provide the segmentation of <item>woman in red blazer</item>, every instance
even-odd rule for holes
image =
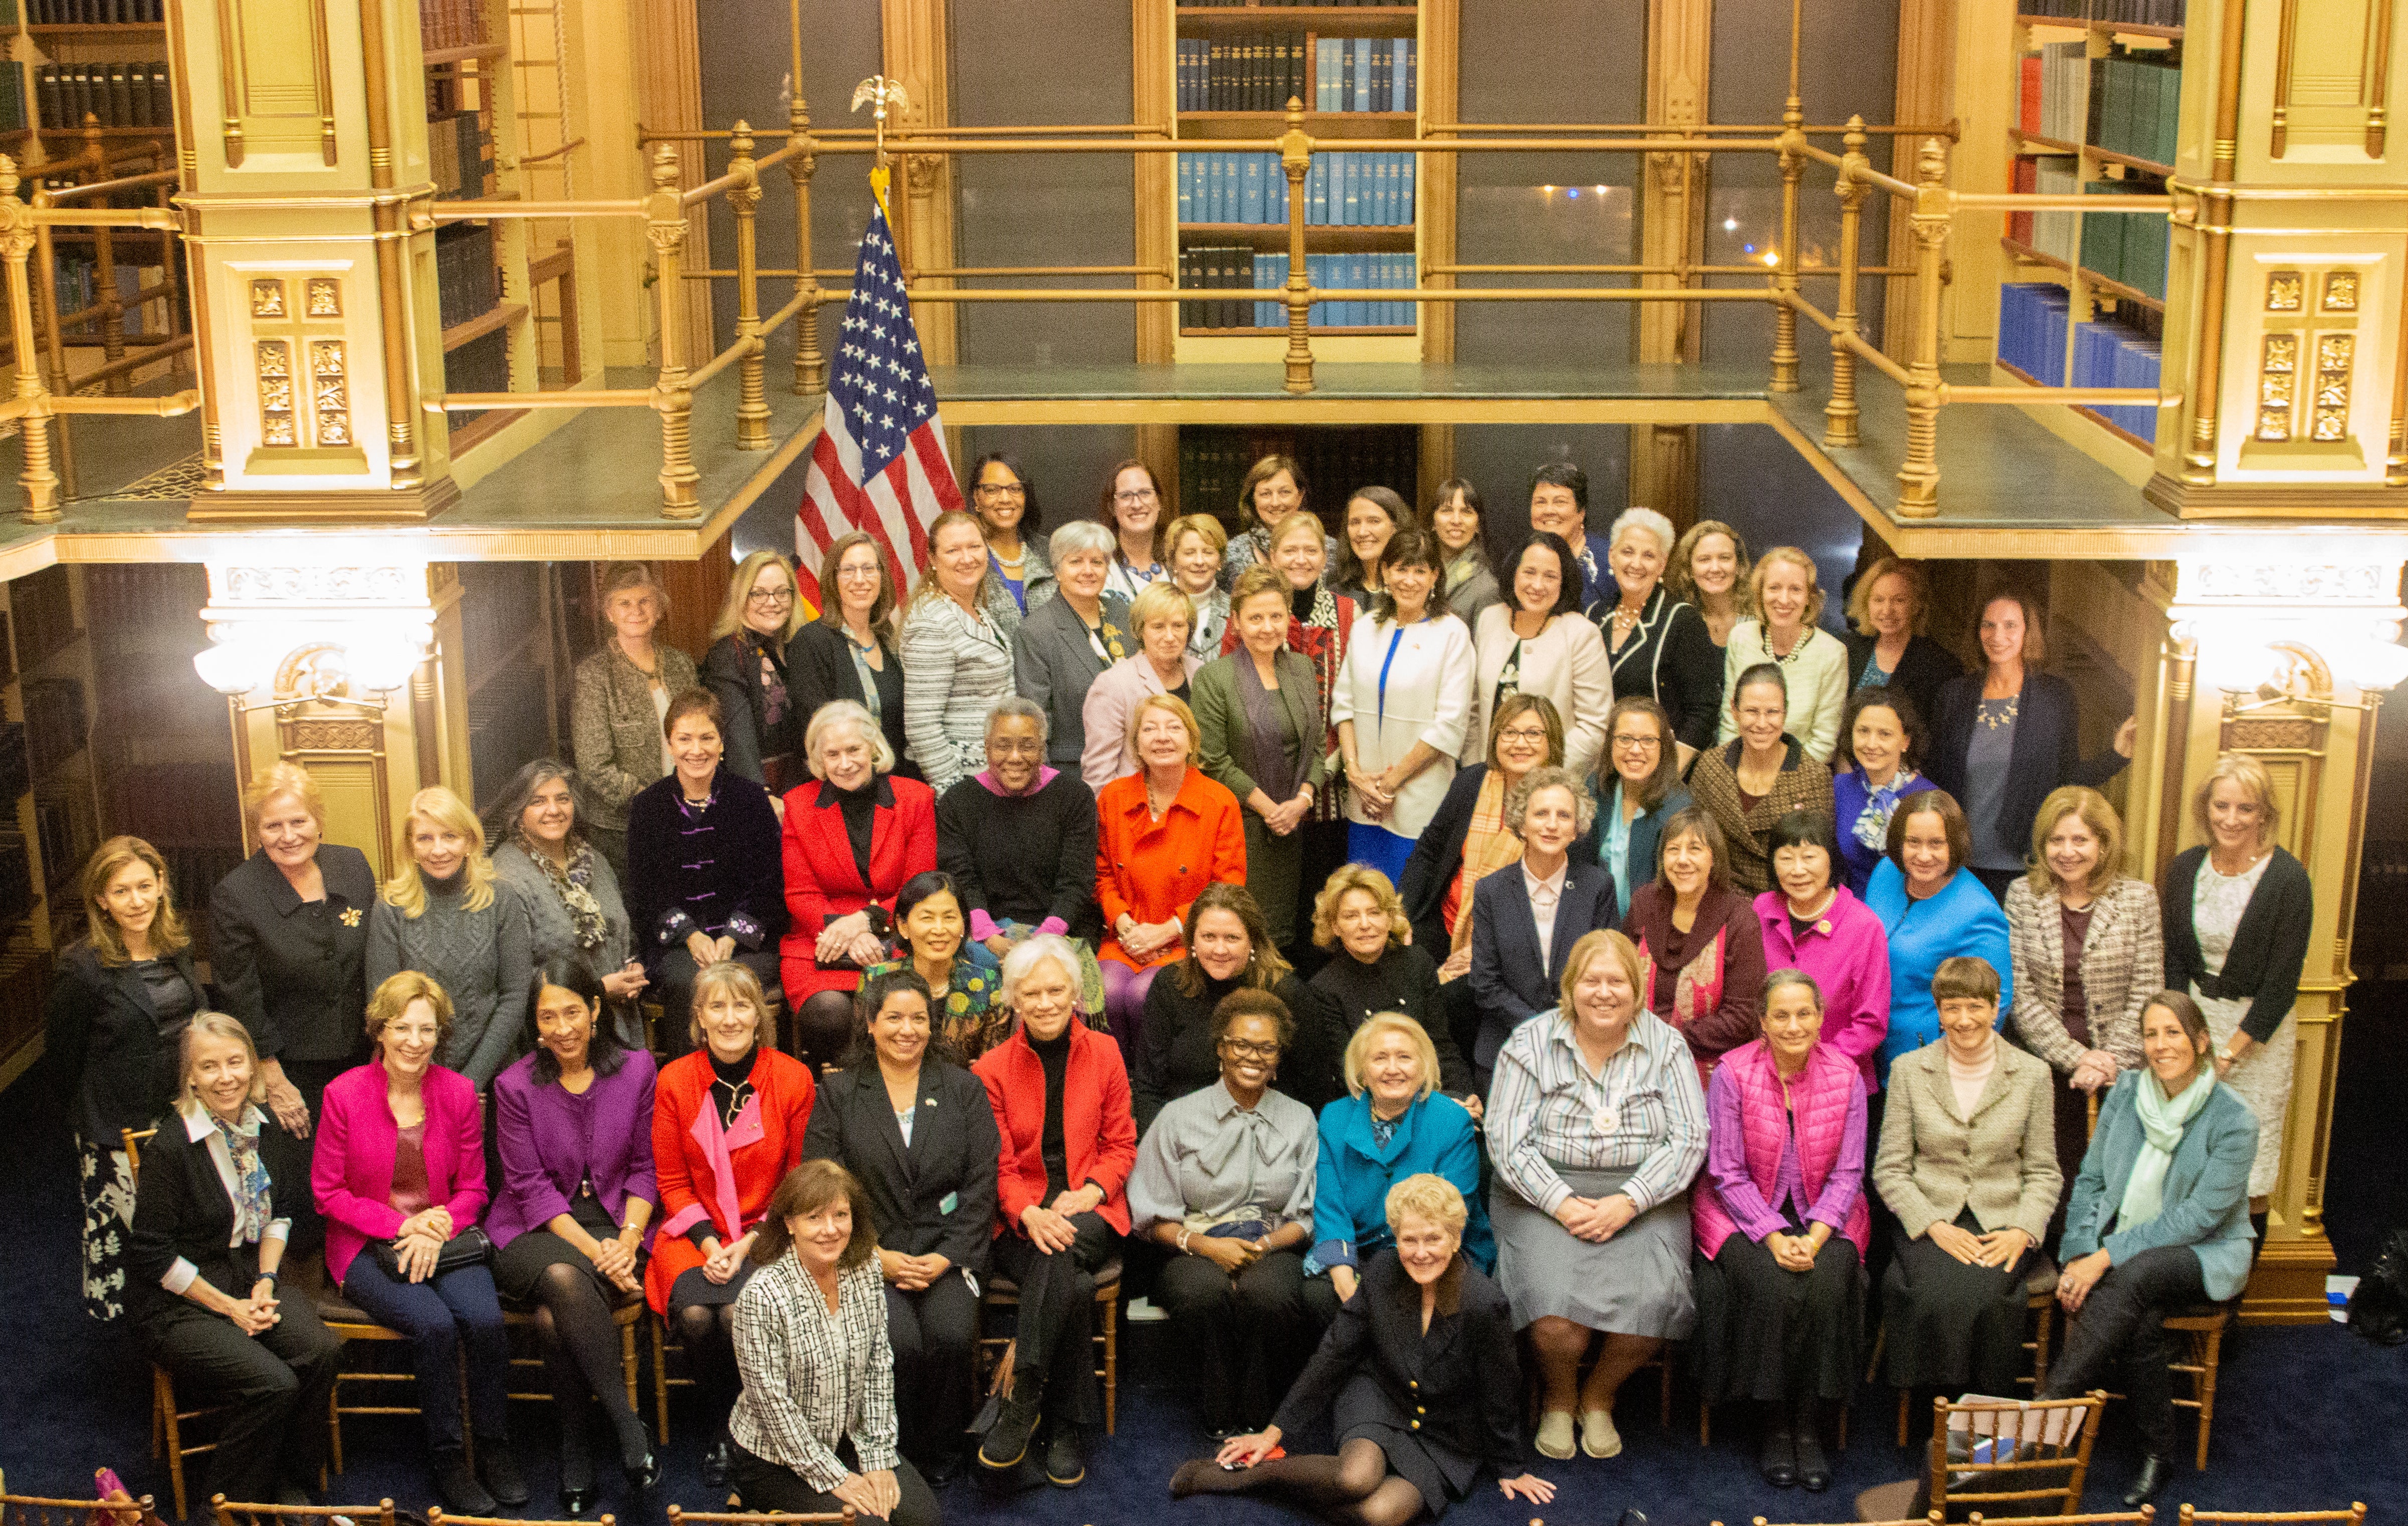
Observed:
[[[1041,1418],[1054,1417],[1045,1469],[1052,1482],[1068,1488],[1083,1477],[1082,1429],[1101,1419],[1089,1348],[1095,1271],[1116,1250],[1131,1223],[1124,1188],[1136,1162],[1137,1138],[1127,1078],[1117,1045],[1079,1020],[1080,961],[1072,945],[1057,934],[1038,934],[1018,945],[1003,961],[1000,999],[1020,1019],[1013,1034],[972,1066],[986,1087],[1001,1142],[996,1180],[999,1218],[992,1264],[995,1275],[1017,1283],[1021,1300],[1012,1392],[979,1451],[982,1466],[1009,1470],[1023,1462]],[[1049,1124],[1059,1126],[1063,1155],[1059,1170],[1049,1168],[1043,1146]],[[1049,1072],[1060,1073],[1058,1115],[1048,1109]]]
[[[806,759],[815,782],[798,786],[784,797],[783,849],[784,884],[791,922],[781,943],[781,975],[786,1002],[796,1011],[795,1046],[815,1073],[840,1059],[855,1030],[853,997],[864,970],[886,960],[895,895],[912,876],[937,868],[934,793],[924,783],[891,777],[896,760],[882,731],[858,702],[838,699],[820,706],[806,732]]]
[[[1140,702],[1129,720],[1129,746],[1141,763],[1140,772],[1111,781],[1097,795],[1096,893],[1107,933],[1097,957],[1105,982],[1107,1017],[1125,1055],[1136,1055],[1145,996],[1155,975],[1185,955],[1183,914],[1204,886],[1217,881],[1243,885],[1247,863],[1242,810],[1235,795],[1199,768],[1200,733],[1189,706],[1175,696],[1156,693]]]
[[[816,1089],[811,1070],[776,1048],[775,1020],[755,974],[738,961],[705,965],[695,978],[691,1035],[695,1049],[662,1068],[656,1082],[652,1134],[662,1220],[644,1276],[649,1305],[672,1324],[695,1371],[696,1382],[721,1427],[704,1459],[705,1482],[724,1489],[730,1459],[723,1422],[739,1388],[732,1337],[736,1300],[752,1271],[747,1257],[777,1184],[799,1162]]]
[[[447,1509],[472,1516],[526,1503],[531,1494],[515,1465],[505,1428],[509,1355],[491,1268],[481,1261],[437,1274],[435,1269],[446,1243],[476,1227],[488,1204],[481,1116],[477,1094],[468,1077],[432,1062],[452,1024],[453,1007],[444,990],[423,972],[401,971],[383,981],[368,1002],[366,1027],[375,1058],[337,1077],[324,1091],[310,1174],[316,1205],[325,1219],[327,1276],[349,1302],[409,1342],[437,1489]],[[466,1464],[460,1397],[463,1360],[478,1468]]]

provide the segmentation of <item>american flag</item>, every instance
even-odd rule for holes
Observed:
[[[796,527],[800,591],[816,606],[826,602],[816,577],[828,545],[855,528],[880,541],[902,598],[927,562],[926,530],[938,513],[965,506],[943,443],[936,394],[922,355],[890,227],[882,206],[873,200],[835,356],[821,434],[813,448]]]

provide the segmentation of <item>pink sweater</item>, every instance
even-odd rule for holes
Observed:
[[[1869,1094],[1880,1088],[1873,1064],[1888,1028],[1891,979],[1886,934],[1880,920],[1843,886],[1836,890],[1833,901],[1802,938],[1795,934],[1785,897],[1775,889],[1756,897],[1767,972],[1797,967],[1813,977],[1822,991],[1825,1009],[1821,1043],[1857,1062]]]
[[[394,1238],[406,1217],[390,1205],[399,1130],[387,1099],[387,1076],[380,1062],[374,1061],[337,1076],[326,1089],[316,1134],[311,1177],[317,1206],[325,1219],[325,1261],[330,1282],[338,1288],[356,1256],[371,1241]],[[456,1234],[478,1223],[488,1202],[480,1111],[475,1089],[465,1075],[430,1065],[423,1084],[425,1122],[423,1151],[430,1195],[450,1211]]]

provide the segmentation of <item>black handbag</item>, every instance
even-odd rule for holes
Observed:
[[[467,1267],[485,1264],[493,1258],[494,1247],[485,1231],[480,1225],[472,1227],[446,1241],[440,1250],[430,1278]],[[400,1266],[396,1241],[379,1241],[371,1246],[370,1252],[380,1269],[395,1281],[408,1280]]]

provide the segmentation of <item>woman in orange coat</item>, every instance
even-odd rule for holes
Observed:
[[[724,1417],[739,1388],[732,1338],[736,1300],[752,1269],[747,1258],[776,1186],[800,1160],[816,1089],[810,1069],[777,1049],[775,1021],[755,974],[740,963],[726,961],[702,967],[695,980],[691,1033],[695,1049],[663,1068],[654,1086],[653,1151],[663,1218],[644,1279],[648,1304],[671,1323],[686,1352],[710,1412]],[[704,1457],[704,1478],[711,1488],[724,1488],[729,1462],[728,1442],[723,1427]]]
[[[1135,1055],[1145,996],[1155,974],[1184,957],[1184,911],[1203,887],[1216,881],[1243,885],[1247,870],[1242,811],[1235,795],[1198,768],[1200,733],[1187,703],[1167,693],[1144,699],[1130,715],[1129,743],[1141,769],[1107,784],[1098,793],[1097,897],[1108,933],[1097,956],[1105,979],[1107,1017],[1125,1055]]]
[[[853,999],[864,971],[887,960],[895,896],[912,877],[938,867],[934,794],[924,783],[890,777],[896,762],[882,731],[863,706],[837,699],[809,718],[804,751],[813,779],[784,796],[783,881],[790,923],[782,940],[781,972],[786,1002],[795,1011],[795,1048],[813,1073],[839,1060],[857,1029]]]

